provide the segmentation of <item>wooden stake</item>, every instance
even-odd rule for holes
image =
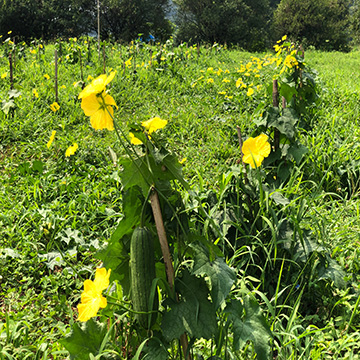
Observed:
[[[169,248],[165,229],[161,212],[160,202],[159,199],[158,194],[155,188],[153,188],[150,197],[150,201],[157,231],[159,239],[161,249],[163,256],[165,267],[166,274],[169,285],[172,291],[174,289],[174,285],[175,275]],[[187,356],[188,348],[188,339],[185,333],[180,336],[180,343],[183,350],[184,357],[188,360],[191,360],[190,352]]]
[[[278,84],[277,80],[273,80],[273,91],[272,95],[273,99],[273,106],[279,108],[279,99]],[[274,147],[276,152],[277,150],[278,148],[279,150],[280,140],[280,134],[279,130],[275,128],[274,131]]]
[[[55,86],[55,100],[57,103],[59,102],[58,97],[58,56],[57,49],[55,49],[55,55],[54,53],[55,61]]]
[[[103,72],[105,75],[106,71],[106,53],[105,46],[104,44],[102,49],[103,51]]]
[[[100,57],[101,59],[100,50],[100,0],[97,0],[97,27],[98,37],[97,35],[98,41],[98,52],[99,64],[100,62]]]
[[[12,91],[14,83],[13,74],[13,67],[12,56],[12,52],[10,52],[9,55],[9,60],[10,76],[10,88]]]

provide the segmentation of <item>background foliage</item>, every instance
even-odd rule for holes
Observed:
[[[301,41],[305,47],[311,45],[317,48],[332,50],[348,50],[350,45],[357,45],[359,38],[359,7],[358,0],[324,0],[313,2],[306,0],[255,0],[212,0],[160,0],[105,0],[100,2],[100,27],[101,37],[126,42],[140,38],[147,40],[155,39],[163,41],[173,36],[178,44],[182,42],[197,43],[216,43],[239,47],[252,51],[258,51],[270,48],[277,39],[286,34],[294,41]],[[51,0],[35,1],[3,0],[0,4],[0,35],[6,36],[12,30],[12,39],[16,41],[24,40],[28,42],[36,38],[45,40],[60,37],[78,37],[82,35],[97,35],[97,1],[69,0],[59,2]]]

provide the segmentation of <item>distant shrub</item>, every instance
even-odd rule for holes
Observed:
[[[286,34],[292,39],[307,45],[312,45],[319,49],[328,50],[336,50],[345,51],[349,50],[349,5],[347,0],[320,0],[316,1],[310,0],[282,0],[279,5],[274,14],[274,33],[277,38]]]

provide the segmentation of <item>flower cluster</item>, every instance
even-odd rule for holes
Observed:
[[[92,127],[96,130],[108,129],[109,130],[114,130],[113,113],[113,106],[117,107],[117,106],[113,97],[106,93],[106,87],[113,79],[116,72],[111,72],[109,76],[105,74],[101,75],[94,80],[80,92],[78,98],[82,100],[81,106],[86,116],[90,116],[90,122]]]

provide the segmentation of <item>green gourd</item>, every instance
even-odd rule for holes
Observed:
[[[156,290],[151,310],[150,308],[150,296],[153,279],[156,277],[155,266],[155,261],[153,239],[151,232],[145,227],[137,227],[132,234],[130,248],[130,262],[131,284],[131,296],[134,312],[145,312],[142,314],[135,314],[135,318],[139,323],[142,326],[147,329],[155,323],[157,314],[156,313],[146,314],[150,310],[154,311],[158,309],[158,295]],[[151,317],[149,322],[149,316]]]

